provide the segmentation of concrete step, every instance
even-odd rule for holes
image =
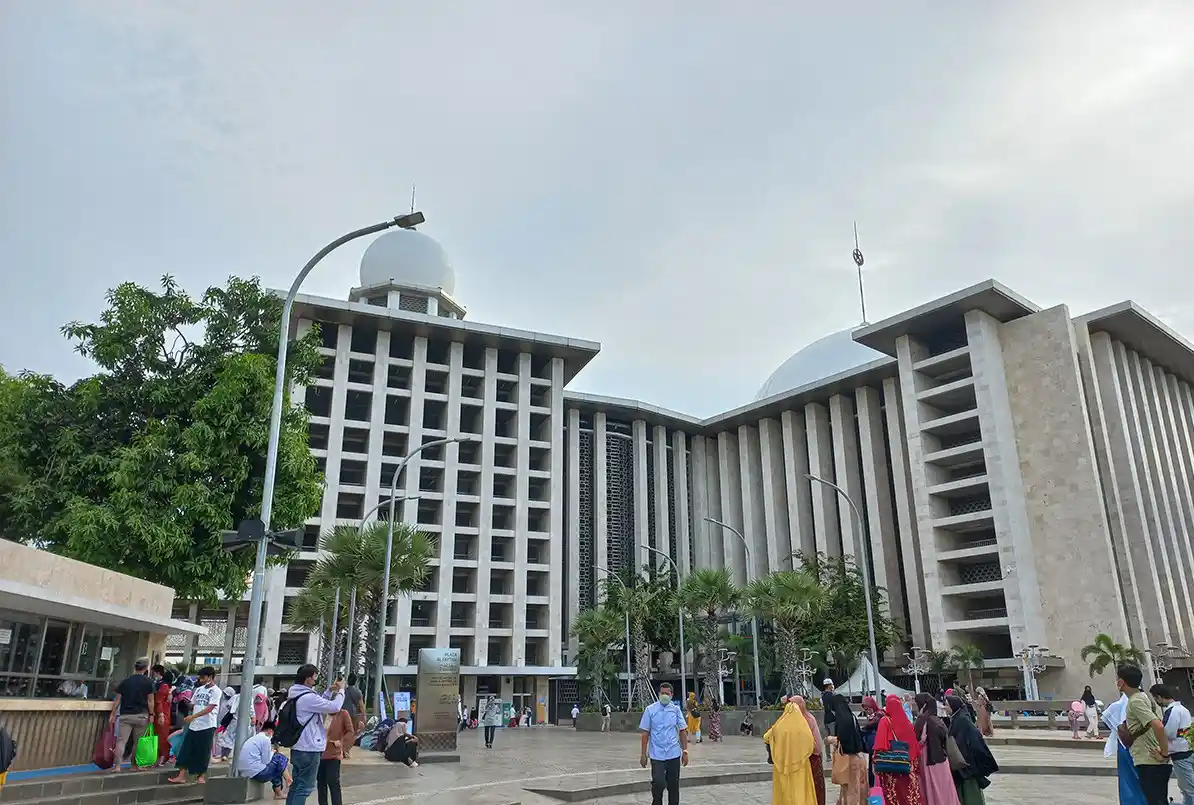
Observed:
[[[196,784],[172,785],[166,781],[175,771],[171,768],[149,771],[110,773],[94,773],[38,778],[7,784],[0,791],[0,805],[128,805],[132,803],[154,803],[158,805],[178,805],[182,803],[201,802],[203,798],[203,786]],[[223,774],[224,770],[219,768],[214,774]]]

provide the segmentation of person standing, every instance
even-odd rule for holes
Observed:
[[[924,805],[920,787],[920,745],[913,726],[908,720],[899,697],[890,694],[886,699],[884,709],[876,734],[874,749],[877,758],[879,752],[892,752],[896,742],[904,743],[907,751],[909,766],[907,771],[876,770],[876,784],[882,788],[885,805]]]
[[[1150,696],[1140,689],[1143,677],[1141,670],[1134,665],[1123,665],[1117,671],[1117,688],[1128,696],[1126,720],[1119,728],[1119,738],[1129,749],[1147,805],[1167,805],[1169,780],[1171,773],[1169,759],[1168,740],[1160,714]]]
[[[823,765],[824,746],[819,727],[815,719],[808,710],[804,696],[794,696],[789,699],[796,705],[809,727],[814,740],[814,750],[810,757],[810,769],[812,774],[817,805],[826,805],[826,792]]]
[[[151,676],[154,686],[154,726],[155,734],[158,739],[159,759],[156,765],[161,766],[165,764],[170,754],[169,736],[173,729],[171,707],[172,686],[174,679],[174,673],[158,663],[151,668]]]
[[[702,743],[700,709],[695,692],[689,692],[688,696],[687,705],[686,725],[689,739],[698,743]]]
[[[343,710],[349,713],[352,724],[352,731],[355,736],[361,734],[364,728],[366,712],[363,701],[363,694],[357,685],[357,677],[356,673],[350,673],[347,680],[347,686],[344,691],[344,701]],[[342,759],[350,759],[351,743],[342,747]]]
[[[1129,750],[1121,741],[1119,727],[1125,722],[1128,699],[1127,695],[1121,694],[1120,698],[1105,709],[1102,715],[1102,721],[1110,732],[1104,751],[1105,758],[1116,757],[1119,800],[1119,805],[1145,805],[1145,799],[1139,783],[1139,778]]]
[[[808,723],[795,702],[791,701],[785,706],[784,712],[771,728],[763,736],[773,768],[773,782],[772,805],[814,805],[817,801],[810,759],[815,750],[815,742]]]
[[[937,703],[930,693],[921,693],[916,696],[915,703],[921,710],[914,726],[921,749],[921,760],[919,779],[922,796],[926,805],[959,805],[957,791],[951,772],[948,751],[948,729],[937,713]]]
[[[192,693],[191,700],[192,712],[182,719],[184,730],[182,743],[178,750],[176,760],[177,773],[167,781],[174,784],[186,783],[188,774],[197,775],[197,782],[204,783],[212,757],[212,749],[218,722],[217,712],[222,698],[222,690],[215,684],[216,670],[212,666],[204,666],[198,673],[198,685]]]
[[[333,715],[328,724],[326,746],[319,763],[317,774],[318,799],[319,805],[329,805],[329,792],[331,805],[342,805],[342,795],[340,775],[344,751],[354,741],[354,726],[352,717],[347,709],[342,709]]]
[[[329,690],[332,698],[324,698],[314,690],[318,669],[313,663],[300,666],[296,676],[296,683],[290,687],[280,718],[285,721],[286,707],[293,707],[295,718],[301,731],[290,752],[293,781],[286,799],[287,805],[305,805],[309,794],[316,789],[320,760],[327,746],[327,732],[322,716],[335,714],[343,710],[344,696],[340,679],[333,683]]]
[[[1180,702],[1176,701],[1171,690],[1164,685],[1158,684],[1150,687],[1150,693],[1162,709],[1162,720],[1168,741],[1169,755],[1178,784],[1183,797],[1182,805],[1194,805],[1194,759],[1191,752],[1190,739],[1193,732],[1191,712]]]
[[[1099,736],[1099,718],[1097,706],[1097,700],[1094,695],[1090,686],[1087,685],[1080,699],[1083,704],[1086,722],[1085,737],[1097,739]]]
[[[862,805],[866,796],[867,786],[868,758],[860,729],[846,699],[830,690],[821,697],[826,706],[826,720],[833,725],[828,742],[835,749],[833,779],[839,786],[839,805]]]
[[[652,782],[652,805],[662,805],[664,789],[668,795],[668,805],[679,805],[679,791],[680,769],[688,764],[687,727],[681,708],[672,702],[673,688],[666,682],[660,685],[658,701],[652,703],[646,708],[640,721],[641,741],[640,765],[645,769],[650,761]]]
[[[977,712],[978,720],[977,725],[982,735],[986,737],[993,737],[992,704],[983,687],[977,687],[974,699],[974,706]],[[1096,712],[1094,733],[1096,737],[1098,733]],[[1089,710],[1086,718],[1091,719]]]
[[[491,695],[486,700],[481,718],[484,729],[484,740],[486,748],[492,749],[496,733],[496,728],[501,724],[501,708],[495,697]]]
[[[578,704],[574,704],[571,711],[572,726],[576,729],[580,712]]]
[[[947,696],[947,703],[951,711],[951,717],[948,729],[967,765],[952,772],[961,805],[985,805],[984,790],[990,785],[989,776],[1000,769],[971,716],[964,700],[956,696]]]
[[[145,733],[155,711],[154,682],[148,677],[150,664],[146,657],[135,661],[133,674],[122,681],[116,688],[116,694],[109,720],[108,729],[117,729],[116,760],[112,768],[113,772],[120,772],[124,757],[135,757],[137,743]]]
[[[607,734],[610,730],[612,714],[612,708],[608,702],[604,702],[601,707],[602,721],[601,731]]]

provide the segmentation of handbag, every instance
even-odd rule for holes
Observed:
[[[99,736],[93,752],[93,762],[99,769],[104,770],[112,768],[116,761],[116,731],[114,726],[110,729],[106,724]]]
[[[965,768],[969,765],[961,751],[954,737],[947,735],[946,740],[946,752],[951,771],[959,771]]]
[[[136,766],[144,768],[156,764],[158,760],[159,748],[159,743],[156,734],[151,733],[147,733],[140,738],[137,743],[134,755],[134,762]]]
[[[850,757],[840,751],[840,748],[835,748],[832,759],[831,782],[838,785],[847,785],[852,782],[850,770]]]
[[[907,775],[911,773],[911,765],[909,745],[905,742],[891,738],[888,748],[875,751],[873,757],[873,768],[876,773],[882,773],[902,775]]]

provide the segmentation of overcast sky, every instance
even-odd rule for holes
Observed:
[[[1191,268],[1194,236],[1194,5],[1188,2],[870,3],[711,2],[536,0],[160,2],[2,0],[0,7],[0,364],[75,377],[90,370],[57,332],[64,322],[98,316],[106,289],[126,280],[149,283],[168,272],[195,294],[235,273],[284,287],[313,252],[345,231],[406,211],[413,182],[431,234],[449,251],[458,274],[456,295],[474,320],[598,340],[603,351],[571,384],[578,390],[636,398],[701,416],[748,402],[773,369],[804,343],[860,322],[851,251],[853,219],[859,221],[872,321],[992,276],[1040,305],[1067,303],[1075,314],[1131,297],[1189,336],[1194,334]],[[361,241],[330,257],[304,286],[308,292],[343,298],[355,281]]]

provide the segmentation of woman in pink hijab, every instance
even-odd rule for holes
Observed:
[[[817,801],[817,805],[826,805],[826,791],[823,765],[824,745],[819,726],[815,718],[808,711],[805,699],[801,696],[794,696],[789,699],[796,704],[801,714],[807,721],[814,739],[815,751],[810,757],[810,764],[814,780]]]

